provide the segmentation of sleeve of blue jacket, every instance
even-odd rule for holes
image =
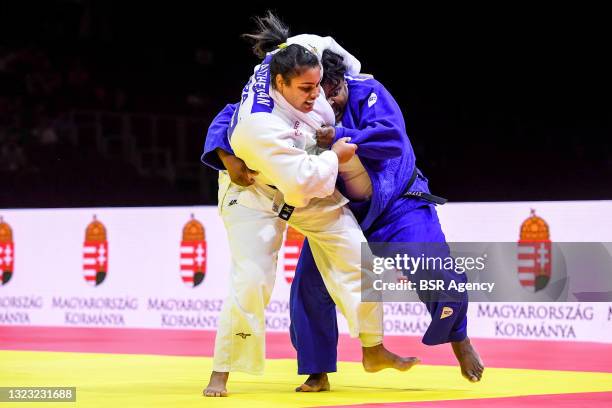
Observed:
[[[228,129],[230,125],[231,119],[239,104],[227,104],[224,108],[213,120],[208,129],[204,147],[204,151],[201,157],[201,161],[205,164],[219,171],[226,169],[217,154],[216,149],[219,148],[229,153],[234,154],[229,142]]]
[[[397,103],[388,91],[377,81],[373,79],[365,81],[351,81],[347,79],[349,90],[349,105],[347,110],[353,112],[353,117],[359,119],[352,128],[342,127],[337,127],[334,142],[343,137],[351,137],[351,142],[358,145],[357,154],[361,157],[375,159],[387,159],[401,155],[404,148],[403,138],[407,138],[403,116]]]

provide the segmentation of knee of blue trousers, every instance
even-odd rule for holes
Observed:
[[[310,374],[336,371],[338,333],[335,309],[335,305],[326,289],[306,240],[304,243],[291,288],[290,299],[290,316],[291,320],[290,333],[292,343],[297,352],[299,374]]]
[[[305,239],[291,285],[289,302],[290,322],[290,336],[293,347],[299,352],[300,347],[298,342],[305,334],[308,324],[307,320],[308,316],[304,309],[303,289],[304,281],[308,281],[308,273],[311,267],[310,260],[312,257],[308,241],[309,240]]]

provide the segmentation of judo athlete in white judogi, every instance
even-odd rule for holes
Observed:
[[[322,126],[332,126],[335,122],[334,113],[320,89],[322,74],[319,61],[322,51],[327,47],[344,56],[350,72],[359,69],[359,62],[328,37],[303,35],[288,39],[286,45],[267,54],[244,89],[240,106],[234,115],[230,128],[230,142],[235,154],[257,173],[254,185],[243,187],[231,183],[227,174],[220,173],[219,207],[227,231],[232,258],[230,295],[224,304],[219,320],[211,380],[204,394],[210,396],[227,396],[225,385],[230,371],[240,371],[256,374],[262,374],[265,357],[265,329],[264,310],[269,301],[275,280],[277,255],[281,247],[286,222],[308,237],[315,261],[331,297],[347,320],[350,336],[360,338],[364,352],[364,368],[370,372],[390,367],[405,371],[419,361],[413,358],[402,358],[386,350],[382,344],[382,304],[361,302],[361,244],[366,240],[354,216],[345,204],[349,201],[335,189],[339,161],[346,162],[353,156],[356,147],[341,140],[329,151],[316,155],[315,131]]]

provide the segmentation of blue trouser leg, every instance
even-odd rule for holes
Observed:
[[[449,255],[449,251],[434,205],[424,205],[408,212],[399,217],[395,215],[392,220],[388,221],[384,217],[374,225],[374,229],[366,236],[369,242],[395,242],[418,243],[417,256],[423,253],[429,256],[439,256],[444,257]],[[420,298],[424,301],[431,316],[432,320],[422,340],[425,345],[433,345],[463,340],[467,335],[467,295],[460,298],[454,297],[448,301],[442,300],[432,302],[425,298],[419,293]],[[443,279],[447,284],[450,279],[465,283],[467,277],[463,274],[459,275],[451,271],[438,271],[437,279]],[[426,245],[422,243],[440,243],[440,245]],[[399,208],[402,204],[401,200],[396,203]],[[417,248],[409,245],[410,250]]]
[[[291,320],[290,333],[292,343],[297,352],[298,368],[298,374],[311,374],[337,371],[336,364],[337,358],[338,331],[335,305],[328,292],[315,263],[307,240],[305,240],[297,266],[290,294],[290,316]]]
[[[455,342],[464,340],[467,336],[467,302],[429,302],[425,303],[432,318],[432,321],[423,337],[422,342],[427,345],[435,345],[450,342]],[[453,314],[443,319],[445,307],[453,310]]]
[[[336,371],[338,333],[336,318],[335,306],[324,285],[313,259],[307,241],[305,241],[291,289],[290,305],[291,325],[290,332],[293,345],[297,350],[299,374],[310,374]],[[442,231],[434,205],[424,205],[399,216],[395,215],[391,212],[388,218],[383,215],[365,235],[369,242],[433,242],[445,243],[445,237]],[[431,345],[463,340],[467,335],[467,298],[461,301],[451,301],[425,302],[432,319],[431,323],[422,340],[424,344]],[[464,275],[454,275],[446,279],[465,279]],[[452,314],[444,313],[445,307],[452,309]],[[400,208],[403,200],[398,200],[395,205]]]

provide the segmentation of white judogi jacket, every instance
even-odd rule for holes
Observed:
[[[322,91],[315,102],[313,111],[304,113],[294,108],[277,92],[271,88],[269,62],[276,51],[267,55],[263,62],[255,68],[254,73],[243,91],[240,107],[235,113],[230,126],[230,143],[237,157],[241,158],[249,168],[259,172],[255,184],[247,189],[251,194],[245,192],[238,200],[244,205],[251,208],[270,209],[271,191],[268,186],[274,186],[283,193],[285,203],[296,207],[315,206],[324,210],[336,208],[349,202],[335,188],[336,179],[338,172],[338,159],[333,151],[324,151],[320,155],[310,154],[316,152],[315,130],[324,125],[334,126],[335,120],[333,111]],[[330,37],[324,38],[312,35],[302,35],[290,38],[287,43],[305,44],[308,49],[320,56],[326,47],[331,47],[332,51],[343,54],[353,70],[361,68],[358,60],[343,49]]]

